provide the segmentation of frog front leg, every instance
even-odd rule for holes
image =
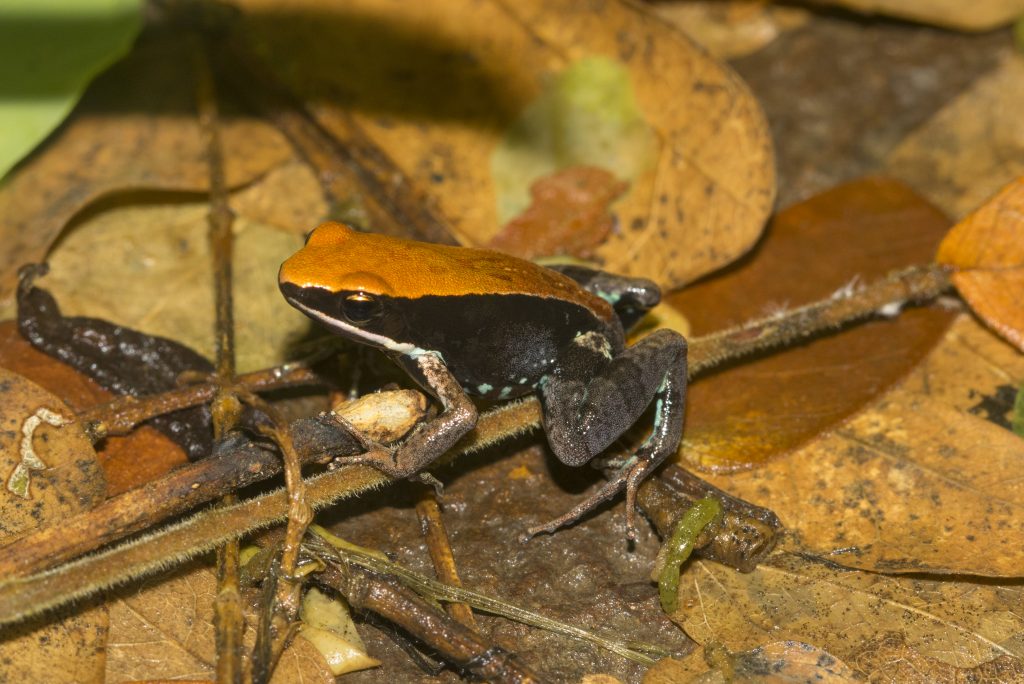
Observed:
[[[476,425],[478,413],[476,407],[437,354],[428,352],[414,357],[403,358],[399,361],[419,383],[439,400],[443,410],[436,418],[420,425],[392,452],[387,454],[371,454],[342,459],[343,464],[362,464],[369,465],[394,478],[405,478],[421,472],[450,448]]]
[[[641,447],[624,462],[608,482],[563,516],[527,530],[526,539],[542,532],[551,532],[578,519],[625,488],[628,537],[635,538],[636,493],[640,483],[678,447],[682,434],[687,375],[685,338],[673,331],[658,330],[613,358],[606,338],[596,331],[580,335],[563,354],[558,369],[542,385],[541,395],[545,429],[551,449],[561,461],[572,466],[583,465],[605,450],[633,424],[654,400],[656,406],[652,431]]]

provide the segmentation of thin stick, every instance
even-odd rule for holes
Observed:
[[[259,674],[258,680],[269,679],[279,658],[292,634],[292,626],[298,618],[303,583],[297,572],[302,540],[313,517],[313,509],[306,499],[306,485],[301,472],[300,460],[287,424],[274,409],[255,395],[249,395],[244,399],[271,420],[273,427],[260,426],[263,432],[274,439],[282,455],[288,501],[288,514],[286,531],[275,590],[271,597],[272,605],[265,608],[269,619],[266,630],[261,628],[257,635],[257,644],[254,650],[254,672]]]
[[[195,507],[277,474],[282,470],[282,460],[279,453],[250,441],[239,440],[231,445],[221,444],[210,457],[182,467],[158,479],[108,499],[95,508],[11,541],[0,547],[0,577],[18,576],[42,571],[151,527],[171,517],[183,514]],[[358,442],[339,427],[332,429],[329,424],[317,419],[302,419],[293,424],[299,456],[304,463],[329,460],[333,456],[352,455],[363,451]]]
[[[419,498],[416,505],[416,510],[431,559],[437,579],[444,584],[458,587],[462,586],[448,535],[437,500],[437,494],[433,487],[422,485],[420,489]],[[479,631],[470,606],[461,602],[448,603],[447,611],[454,620],[475,632]]]
[[[692,339],[689,344],[688,363],[691,378],[718,365],[764,349],[777,348],[819,334],[837,331],[848,323],[874,315],[895,315],[906,305],[930,301],[950,288],[949,272],[945,267],[935,264],[910,267],[890,274],[865,286],[844,288],[827,299],[705,336]]]
[[[435,600],[454,601],[465,601],[480,610],[576,639],[590,642],[633,661],[651,665],[660,657],[671,655],[668,650],[658,645],[633,642],[623,642],[574,625],[559,622],[500,599],[462,588],[447,585],[418,574],[403,566],[392,562],[369,550],[349,543],[319,529],[315,529],[307,543],[310,548],[325,556],[386,575],[392,575],[403,584],[422,596]]]
[[[219,387],[212,402],[213,431],[215,443],[223,439],[235,425],[240,414],[240,406],[236,397],[225,388],[234,381],[235,365],[232,283],[233,213],[228,205],[216,91],[203,38],[197,42],[197,100],[200,128],[208,159],[210,191],[209,240],[214,263],[214,277],[216,304],[215,330],[216,346],[216,375]],[[217,552],[218,591],[214,602],[217,658],[217,680],[219,684],[239,684],[244,681],[242,633],[244,626],[239,585],[239,545],[236,538],[225,543]],[[225,496],[223,502],[229,506],[238,500],[233,493]]]
[[[154,416],[206,403],[212,401],[221,387],[217,382],[204,382],[141,398],[126,396],[80,412],[77,417],[92,439],[96,441],[107,436],[126,434],[143,422]],[[254,392],[260,392],[292,387],[322,384],[322,380],[308,367],[308,363],[290,363],[238,376],[233,383],[239,388]]]
[[[227,541],[286,520],[290,506],[289,496],[283,488],[233,505],[209,510],[145,537],[61,566],[53,570],[0,583],[0,625],[41,613],[68,602],[177,565],[213,549]],[[354,466],[335,470],[307,480],[307,501],[315,510],[386,483],[387,477],[369,466]]]
[[[497,684],[538,684],[541,680],[514,655],[482,639],[479,634],[442,613],[414,592],[387,576],[382,576],[358,566],[339,560],[329,563],[317,580],[334,588],[345,596],[351,606],[359,611],[371,611],[395,624],[427,645],[445,659],[483,680]]]

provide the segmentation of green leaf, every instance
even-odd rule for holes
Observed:
[[[1017,392],[1011,417],[1011,428],[1014,433],[1024,438],[1024,383],[1022,383]]]
[[[0,5],[0,149],[0,178],[63,121],[92,79],[129,50],[141,24],[141,0],[1,0]]]
[[[620,62],[605,57],[592,57],[576,61],[551,80],[545,89],[511,125],[492,155],[491,164],[497,194],[499,222],[503,224],[530,205],[529,188],[533,181],[568,166],[587,165],[604,168],[622,180],[632,180],[651,166],[655,156],[656,138],[637,107],[628,69]]]

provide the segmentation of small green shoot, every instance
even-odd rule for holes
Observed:
[[[678,591],[681,567],[691,554],[699,534],[721,514],[721,505],[716,499],[705,497],[694,504],[679,520],[665,546],[666,551],[664,564],[658,578],[659,596],[662,609],[667,614],[672,614],[676,609],[678,601]]]

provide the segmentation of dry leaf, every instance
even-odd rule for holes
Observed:
[[[695,562],[680,587],[680,607],[674,618],[698,644],[722,643],[731,651],[747,650],[769,641],[796,640],[815,644],[854,669],[859,677],[888,671],[895,665],[887,660],[889,653],[863,650],[864,644],[889,631],[903,633],[906,644],[918,654],[958,668],[971,668],[1006,655],[1019,662],[1024,653],[1024,619],[1019,614],[1021,587],[892,577],[839,569],[783,552],[776,554],[751,574],[742,574],[711,562]]]
[[[230,206],[237,214],[253,222],[273,227],[304,236],[327,218],[328,209],[321,187],[309,166],[295,160],[272,170],[263,177],[230,196]]]
[[[112,496],[162,475],[174,467],[187,462],[187,457],[180,447],[154,428],[142,424],[128,436],[104,438],[97,454],[105,476],[107,496]],[[19,333],[15,321],[0,322],[0,366],[16,372],[53,393],[76,411],[110,401],[115,397],[86,376],[32,347]]]
[[[1024,176],[1005,187],[993,198],[952,228],[941,244],[936,259],[940,263],[956,267],[951,279],[961,295],[970,305],[973,311],[993,329],[1024,352]]]
[[[553,255],[569,255],[586,259],[592,256],[594,251],[607,237],[613,227],[614,220],[608,206],[627,189],[628,184],[618,180],[609,172],[597,167],[573,166],[537,180],[529,189],[534,202],[525,211],[514,218],[492,239],[488,246],[527,259]]]
[[[964,0],[814,0],[822,4],[837,5],[857,11],[872,14],[883,14],[902,19],[927,23],[954,29],[970,31],[986,31],[1009,23],[1024,14],[1024,0],[977,0],[973,2],[964,2]]]
[[[795,447],[842,420],[906,374],[935,344],[953,316],[937,308],[912,308],[893,319],[853,326],[847,331],[740,363],[692,383],[684,443],[680,456],[686,464],[707,468],[733,468],[763,462],[775,454]],[[705,280],[671,297],[670,302],[687,316],[696,335],[714,332],[769,313],[821,299],[850,284],[867,282],[910,264],[928,262],[948,223],[941,213],[903,185],[890,180],[871,178],[843,185],[781,212],[771,223],[771,236],[757,251],[718,277]]]
[[[644,684],[800,684],[818,681],[822,684],[847,684],[859,681],[850,667],[827,652],[812,645],[794,641],[771,642],[749,651],[730,653],[724,648],[711,645],[703,651],[699,649],[684,661],[664,658],[644,674]],[[709,670],[706,661],[710,661],[714,666]]]
[[[138,586],[121,592],[110,604],[110,636],[107,649],[106,682],[157,679],[212,679],[216,663],[213,621],[213,605],[216,589],[215,577],[210,569],[197,563],[171,574],[150,579]],[[320,654],[305,639],[295,639],[283,654],[271,680],[272,684],[288,684],[296,682],[335,684]]]
[[[975,319],[965,316],[959,318],[951,327],[944,339],[910,376],[904,386],[908,390],[928,397],[958,411],[981,417],[990,422],[1006,429],[1010,429],[1009,416],[1018,385],[1024,380],[1024,359],[1018,351],[979,325]]]
[[[212,268],[207,236],[207,207],[198,203],[116,208],[92,216],[59,242],[49,260],[51,272],[40,284],[54,294],[66,315],[93,316],[182,342],[210,358],[214,354]],[[287,346],[310,327],[306,319],[285,303],[277,288],[276,273],[282,261],[301,246],[303,237],[239,219],[235,224],[234,276],[237,364],[240,372],[271,366],[286,357]]]
[[[18,464],[24,460],[27,447],[43,462],[44,469],[31,471],[27,499],[16,496],[6,489],[0,490],[0,540],[5,543],[22,533],[37,527],[59,524],[61,519],[87,509],[102,500],[106,487],[102,473],[90,444],[74,419],[71,409],[49,392],[8,370],[0,369],[0,417],[5,427],[0,433],[0,473],[5,484]],[[4,638],[0,646],[0,680],[34,682],[62,681],[99,682],[102,676],[108,620],[106,608],[79,604],[56,615],[48,615],[45,621],[35,620],[4,629]],[[39,415],[40,409],[46,409],[70,422],[57,428],[43,423],[26,435],[30,417]]]
[[[998,67],[977,81],[896,147],[886,160],[886,171],[906,181],[953,217],[959,218],[978,207],[1006,183],[1024,174],[1024,128],[1020,115],[1024,108],[1024,56],[1008,52]],[[973,2],[963,6],[973,8]]]
[[[733,59],[756,52],[777,38],[782,32],[795,29],[806,24],[811,14],[804,8],[769,4],[759,0],[733,0],[724,3],[719,0],[660,0],[651,4],[655,12],[681,30],[694,41],[708,49],[710,53],[721,59]]]
[[[41,152],[9,176],[0,192],[0,235],[6,247],[0,255],[0,297],[12,293],[17,269],[26,262],[40,262],[70,219],[90,203],[112,193],[136,190],[206,191],[209,171],[195,113],[195,88],[189,42],[170,34],[141,41],[132,54],[94,82],[68,122],[57,132]],[[292,157],[291,151],[283,137],[268,124],[250,119],[227,119],[223,130],[227,181],[233,186],[245,183]]]
[[[887,632],[864,644],[859,653],[854,654],[851,659],[853,663],[864,662],[859,668],[875,684],[931,684],[935,682],[975,682],[1008,683],[1024,681],[1024,660],[1007,656],[1002,656],[972,667],[958,667],[924,655],[907,644],[904,635],[899,632]]]
[[[884,572],[923,572],[1014,577],[1024,565],[1024,485],[1017,476],[1024,464],[1020,438],[1009,431],[925,397],[898,390],[836,432],[756,470],[712,480],[731,493],[773,508],[787,527],[798,535],[803,550],[844,566]]]
[[[629,71],[621,61],[604,57],[587,56],[574,61],[561,71],[547,79],[543,89],[507,128],[491,156],[491,173],[495,186],[499,223],[505,223],[526,209],[530,200],[523,178],[542,179],[568,167],[588,166],[606,169],[630,185],[651,170],[656,154],[656,142],[654,133],[637,105]]]
[[[249,0],[244,3],[247,35],[328,129],[348,130],[353,121],[398,164],[414,185],[430,192],[464,244],[485,244],[499,231],[495,187],[489,172],[489,157],[509,124],[541,93],[546,80],[583,57],[601,56],[619,60],[628,71],[637,106],[660,140],[656,164],[634,183],[615,209],[622,229],[597,251],[608,270],[651,277],[667,287],[677,287],[734,259],[756,240],[774,197],[773,159],[765,121],[755,101],[734,74],[642,8],[615,0],[596,9],[571,2],[472,2],[452,0],[421,5],[362,0],[331,11],[313,0]],[[523,191],[536,179],[523,177]]]

